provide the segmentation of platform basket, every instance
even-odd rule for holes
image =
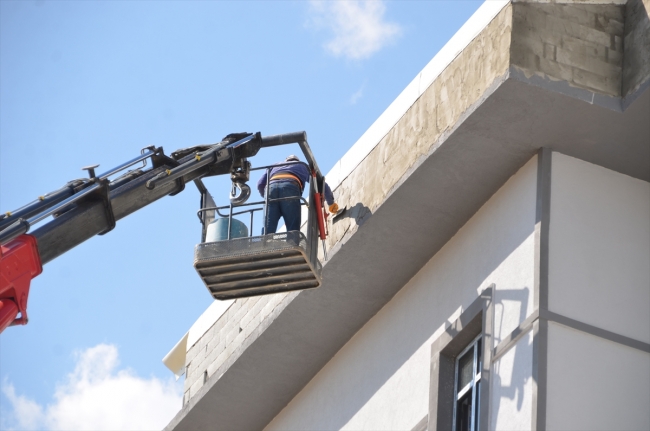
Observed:
[[[280,233],[198,244],[195,249],[194,267],[214,298],[222,300],[315,288],[321,285],[321,265],[318,259],[309,259],[306,237],[300,231],[292,231],[287,233]]]

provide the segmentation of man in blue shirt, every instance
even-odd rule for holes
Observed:
[[[310,173],[308,168],[302,164],[297,156],[291,154],[285,161],[275,164],[280,165],[285,163],[289,164],[272,168],[270,172],[269,189],[269,199],[294,197],[297,199],[290,199],[269,203],[268,216],[265,225],[264,234],[276,233],[279,218],[283,217],[287,231],[295,231],[300,230],[301,220],[301,203],[300,199],[306,183],[310,181]],[[330,212],[334,213],[338,212],[338,205],[334,203],[333,194],[329,186],[325,182],[324,191],[325,199],[329,207]],[[257,186],[259,193],[263,198],[267,181],[266,171],[258,181]]]

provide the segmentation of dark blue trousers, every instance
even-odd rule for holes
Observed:
[[[281,216],[284,220],[287,232],[300,230],[301,220],[301,202],[299,198],[302,194],[300,188],[296,182],[292,180],[281,180],[270,183],[268,192],[270,199],[293,197],[297,198],[276,202],[269,203],[268,213],[268,217],[265,224],[265,233],[275,233]]]

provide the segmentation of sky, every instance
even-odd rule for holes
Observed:
[[[12,211],[74,179],[85,177],[84,166],[100,163],[99,174],[138,155],[144,146],[162,146],[167,154],[183,147],[219,142],[228,133],[247,131],[269,135],[304,130],[321,169],[326,174],[481,4],[477,1],[164,1],[0,1],[0,6],[0,212]],[[162,429],[180,409],[183,386],[161,362],[164,357],[213,300],[192,266],[194,246],[200,241],[199,193],[191,183],[182,194],[162,199],[120,221],[108,235],[94,237],[44,266],[43,273],[32,281],[28,307],[29,325],[9,328],[0,336],[0,430],[32,430]],[[263,149],[251,162],[256,166],[277,162],[298,148]],[[218,204],[226,204],[230,189],[226,178],[205,180]]]

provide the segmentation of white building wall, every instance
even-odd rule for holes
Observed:
[[[358,332],[274,419],[265,429],[270,430],[290,430],[359,429],[388,430],[410,429],[428,413],[429,396],[431,343],[477,298],[478,294],[492,283],[496,284],[496,341],[504,337],[533,311],[534,243],[537,161],[535,156],[508,181],[408,283],[403,289]],[[518,359],[515,363],[524,368],[503,367],[504,373],[516,374],[515,378],[503,375],[500,382],[529,382],[531,374],[530,361]],[[521,406],[530,404],[530,391],[521,389],[516,402]],[[522,358],[529,355],[518,353],[529,348],[525,345],[512,350],[512,354]],[[504,392],[502,396],[509,400],[512,394]],[[529,343],[525,336],[520,344]]]
[[[570,318],[650,344],[650,183],[627,176],[590,163],[557,153],[552,154],[551,211],[549,238],[549,309]]]
[[[650,354],[642,351],[572,329],[549,321],[547,396],[547,430],[650,430]]]
[[[590,325],[647,343],[650,342],[650,184],[580,160],[557,153],[552,153],[551,212],[549,239],[549,310]],[[552,430],[610,430],[614,429],[649,430],[650,424],[650,354],[551,322],[549,326],[547,382],[547,429]]]
[[[532,368],[533,360],[533,332],[529,331],[507,352],[493,363],[492,372],[492,384],[490,412],[490,430],[522,431],[531,429],[533,390]]]

